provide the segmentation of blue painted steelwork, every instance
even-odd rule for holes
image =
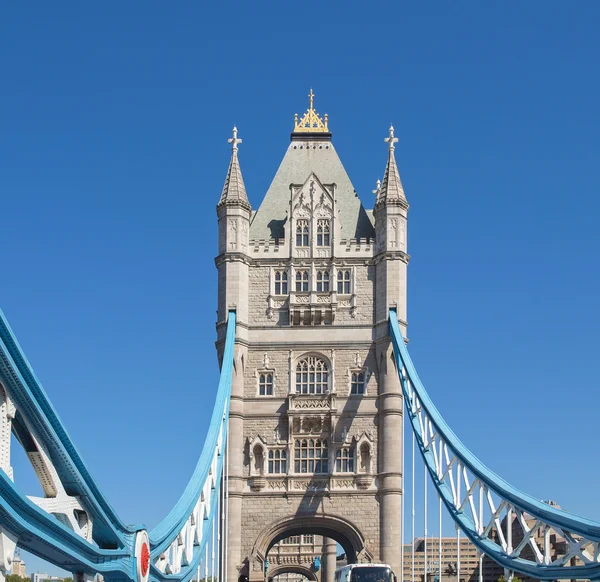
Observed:
[[[193,547],[193,556],[183,559],[182,569],[176,574],[169,575],[159,570],[156,563],[160,555],[164,553],[177,542],[178,535],[192,535],[194,531],[186,528],[195,509],[202,505],[202,494],[206,495],[211,475],[215,475],[211,488],[215,493],[219,491],[223,471],[224,453],[226,445],[233,369],[236,322],[236,311],[230,311],[218,392],[203,450],[191,479],[178,502],[166,518],[150,532],[152,555],[151,577],[157,580],[175,580],[187,582],[195,573],[207,542],[207,535],[217,507],[217,495],[212,495],[210,505],[204,505],[202,513],[202,526],[197,533],[200,539],[198,544]]]
[[[418,376],[402,336],[395,310],[390,310],[390,333],[393,343],[396,363],[406,404],[406,408],[420,451],[432,480],[448,511],[458,526],[477,548],[510,571],[516,571],[541,580],[571,579],[600,579],[600,524],[591,520],[573,515],[536,499],[512,486],[489,469],[467,449],[446,423],[434,405]],[[557,534],[567,544],[566,558],[555,559],[545,551],[536,552],[537,543],[530,544],[534,558],[525,558],[519,554],[528,542],[524,542],[519,551],[510,542],[512,531],[508,533],[500,518],[503,512],[510,518],[504,523],[512,523],[511,518],[518,517],[521,524],[526,518],[536,523],[530,528],[535,535],[536,531]],[[463,499],[458,481],[464,478],[470,490]],[[472,499],[474,490],[479,489],[479,499]],[[484,519],[484,503],[489,514],[489,520]],[[580,565],[571,565],[571,558],[575,559]],[[470,505],[471,515],[467,511]],[[472,477],[466,480],[469,473]]]
[[[127,526],[122,522],[98,488],[27,360],[3,314],[0,311],[0,381],[17,410],[12,423],[14,433],[27,453],[41,457],[40,451],[48,457],[49,463],[69,499],[77,499],[87,516],[91,533],[88,541],[22,494],[4,471],[0,470],[0,526],[17,538],[19,546],[67,570],[89,574],[102,573],[107,580],[139,580],[135,550],[136,537],[144,526]],[[230,311],[228,321],[226,341],[216,402],[206,442],[191,480],[177,504],[165,519],[150,535],[150,579],[188,581],[207,542],[209,522],[214,518],[222,472],[229,411],[236,323],[235,311]],[[191,531],[190,546],[180,557],[184,568],[171,566],[172,574],[167,574],[156,567],[169,547],[187,531]],[[194,508],[203,510],[197,517],[198,527],[190,528],[190,523],[194,521]]]

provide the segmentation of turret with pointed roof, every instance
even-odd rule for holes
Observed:
[[[376,202],[373,213],[375,220],[376,242],[375,255],[380,257],[378,261],[378,269],[382,272],[378,280],[385,281],[385,287],[378,291],[377,304],[376,308],[379,316],[385,319],[388,309],[392,306],[396,306],[399,319],[401,323],[405,322],[406,312],[406,268],[409,258],[407,251],[407,212],[409,207],[399,173],[395,157],[395,144],[399,139],[395,137],[393,125],[389,127],[389,135],[384,140],[388,145],[388,157],[383,180],[374,192],[376,196]]]
[[[232,305],[236,305],[238,321],[246,321],[247,315],[248,256],[251,207],[247,195],[238,160],[238,146],[242,141],[238,136],[237,128],[233,127],[232,137],[227,140],[232,146],[232,155],[222,193],[217,208],[219,239],[219,254],[216,259],[220,280],[224,283],[222,291],[219,295],[219,307],[218,311],[219,321],[224,322],[227,316],[227,311]]]
[[[383,181],[377,191],[376,206],[388,203],[397,203],[407,206],[406,198],[396,162],[394,153],[395,149],[394,144],[399,140],[394,135],[394,128],[390,125],[389,135],[384,141],[389,144],[388,152],[388,159],[384,175]]]
[[[250,209],[250,206],[239,164],[238,157],[238,145],[243,141],[237,137],[237,129],[234,125],[232,138],[228,138],[228,143],[232,143],[232,155],[228,171],[222,193],[218,205],[228,204],[244,206]]]

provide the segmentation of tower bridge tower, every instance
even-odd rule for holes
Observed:
[[[395,307],[401,327],[406,328],[407,203],[396,163],[394,130],[389,128],[387,166],[375,192],[374,210],[365,210],[335,150],[326,114],[323,118],[315,110],[311,90],[309,108],[301,118],[296,114],[290,145],[258,210],[251,209],[239,164],[237,129],[233,129],[231,162],[217,210],[219,227],[217,348],[223,349],[227,310],[235,305],[238,322],[229,429],[227,565],[228,582],[264,580],[267,558],[269,573],[286,573],[286,568],[269,560],[269,550],[285,537],[311,534],[325,537],[321,580],[330,582],[335,565],[335,541],[342,545],[349,561],[378,561],[390,564],[399,576],[401,567],[402,431],[402,394],[394,364],[387,320],[389,307]]]

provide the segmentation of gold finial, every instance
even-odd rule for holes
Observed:
[[[376,185],[376,189],[371,192],[375,195],[377,195],[381,187],[381,181],[378,179],[377,178]]]
[[[237,151],[238,149],[238,144],[242,143],[242,138],[238,139],[237,135],[238,131],[236,126],[234,126],[232,132],[232,138],[228,138],[228,143],[232,144],[232,151]]]
[[[393,152],[395,148],[394,143],[398,142],[398,138],[394,137],[394,130],[393,125],[390,125],[389,132],[389,137],[385,138],[384,139],[385,142],[389,144],[389,150]]]
[[[328,116],[326,113],[323,121],[314,108],[314,93],[311,87],[309,94],[309,108],[302,118],[298,121],[298,114],[295,114],[294,121],[294,133],[328,133]]]

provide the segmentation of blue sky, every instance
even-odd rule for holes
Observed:
[[[214,349],[216,296],[216,206],[229,161],[228,137],[235,122],[243,139],[239,160],[252,205],[259,205],[287,146],[295,112],[303,113],[311,85],[319,113],[328,112],[334,143],[365,206],[372,208],[374,184],[385,168],[387,127],[393,121],[398,138],[397,160],[410,204],[409,330],[411,355],[436,404],[463,441],[501,476],[539,498],[556,500],[567,510],[600,520],[596,486],[600,473],[595,453],[600,399],[598,381],[600,164],[598,2],[520,2],[221,3],[132,1],[125,3],[4,3],[0,11],[0,52],[3,56],[0,101],[0,190],[3,258],[0,305],[97,481],[125,521],[154,525],[167,514],[188,480],[201,448],[219,373]],[[16,480],[29,495],[39,491],[22,456],[15,455]]]

